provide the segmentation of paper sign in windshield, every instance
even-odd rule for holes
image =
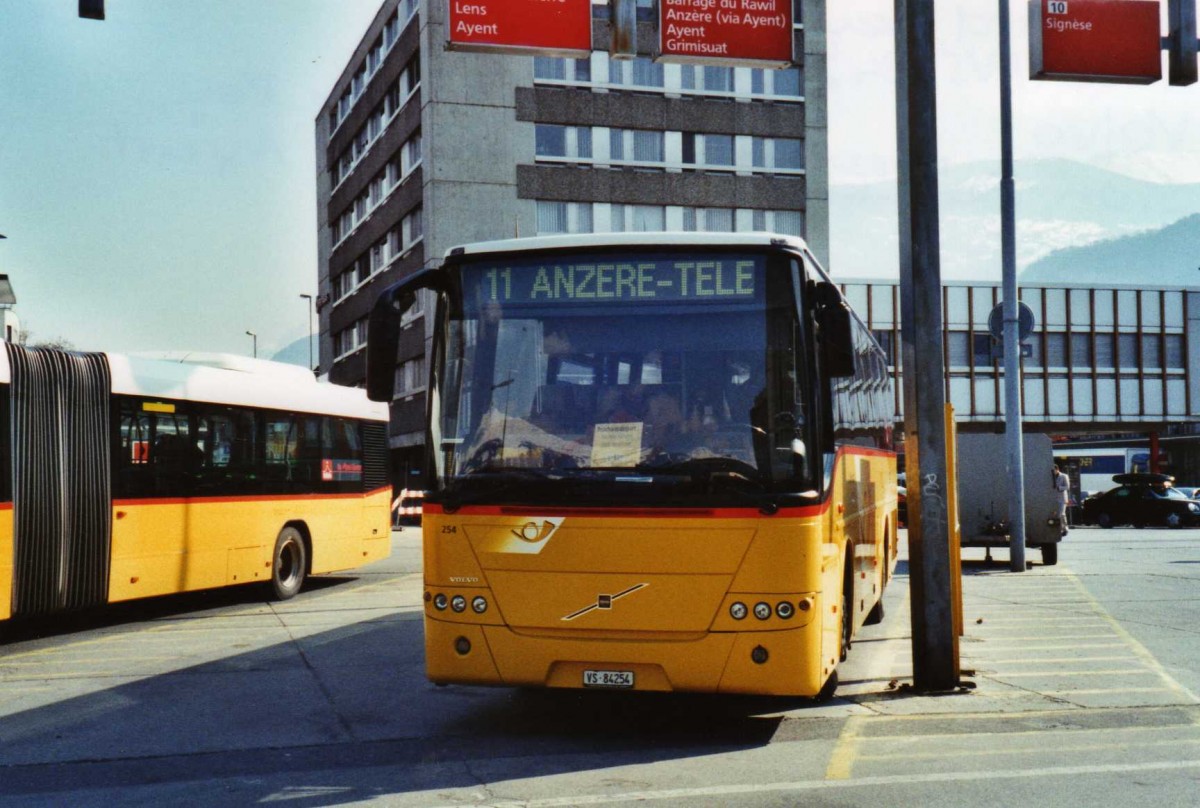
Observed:
[[[591,458],[591,467],[634,467],[640,460],[643,426],[643,422],[628,422],[626,423],[603,423],[595,426]]]

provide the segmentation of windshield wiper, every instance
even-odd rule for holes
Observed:
[[[445,490],[443,505],[451,513],[464,505],[508,491],[523,483],[538,482],[559,479],[557,475],[542,470],[507,466],[491,463],[458,476]],[[470,489],[470,494],[464,494],[462,488]]]
[[[704,483],[708,494],[714,494],[719,487],[723,492],[735,494],[752,504],[765,514],[774,514],[779,509],[768,487],[759,476],[758,469],[746,462],[725,457],[692,458],[672,462],[668,456],[657,461],[651,461],[638,464],[636,471],[647,474],[663,474],[687,476]]]

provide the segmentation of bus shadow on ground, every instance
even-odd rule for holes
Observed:
[[[210,610],[242,606],[267,605],[273,601],[267,582],[242,585],[134,600],[47,615],[14,618],[0,623],[0,661],[8,644],[171,618],[186,618],[194,613],[196,618],[204,618]],[[308,578],[304,586],[305,592],[317,592],[350,584],[360,579],[353,575],[322,575]]]
[[[149,788],[169,801],[243,803],[285,798],[290,789],[303,788],[305,805],[327,805],[418,791],[478,788],[480,784],[693,757],[768,745],[784,722],[779,713],[813,704],[810,700],[665,694],[528,690],[430,685],[424,678],[422,617],[419,612],[396,614],[307,635],[300,632],[289,642],[131,681],[121,677],[114,686],[46,704],[27,694],[29,709],[7,710],[0,721],[0,778],[9,797],[40,795],[56,801],[80,790]],[[840,719],[814,717],[789,730],[834,739],[841,727]],[[20,691],[22,683],[11,679],[0,685],[0,705]],[[223,599],[235,597],[225,591],[203,596]],[[151,610],[186,611],[157,604]]]

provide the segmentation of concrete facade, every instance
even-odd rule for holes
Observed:
[[[385,0],[315,120],[320,338],[320,370],[336,383],[358,385],[365,381],[365,322],[381,289],[422,268],[436,265],[448,248],[466,242],[553,233],[642,229],[779,230],[805,236],[821,260],[828,256],[828,191],[823,0],[794,0],[799,19],[793,35],[800,65],[784,75],[778,71],[655,64],[648,59],[656,45],[651,3],[638,0],[638,60],[610,60],[608,3],[593,4],[593,52],[589,60],[570,60],[470,53],[446,49],[446,4],[437,0]],[[417,488],[424,436],[426,354],[432,331],[428,300],[402,333],[390,435],[396,484]],[[573,143],[571,154],[545,148],[547,142]],[[647,141],[658,149],[646,159]]]

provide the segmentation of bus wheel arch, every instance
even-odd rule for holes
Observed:
[[[311,568],[312,544],[310,535],[306,524],[300,521],[286,523],[278,534],[272,555],[271,568],[271,584],[274,597],[279,600],[287,600],[299,593]]]

